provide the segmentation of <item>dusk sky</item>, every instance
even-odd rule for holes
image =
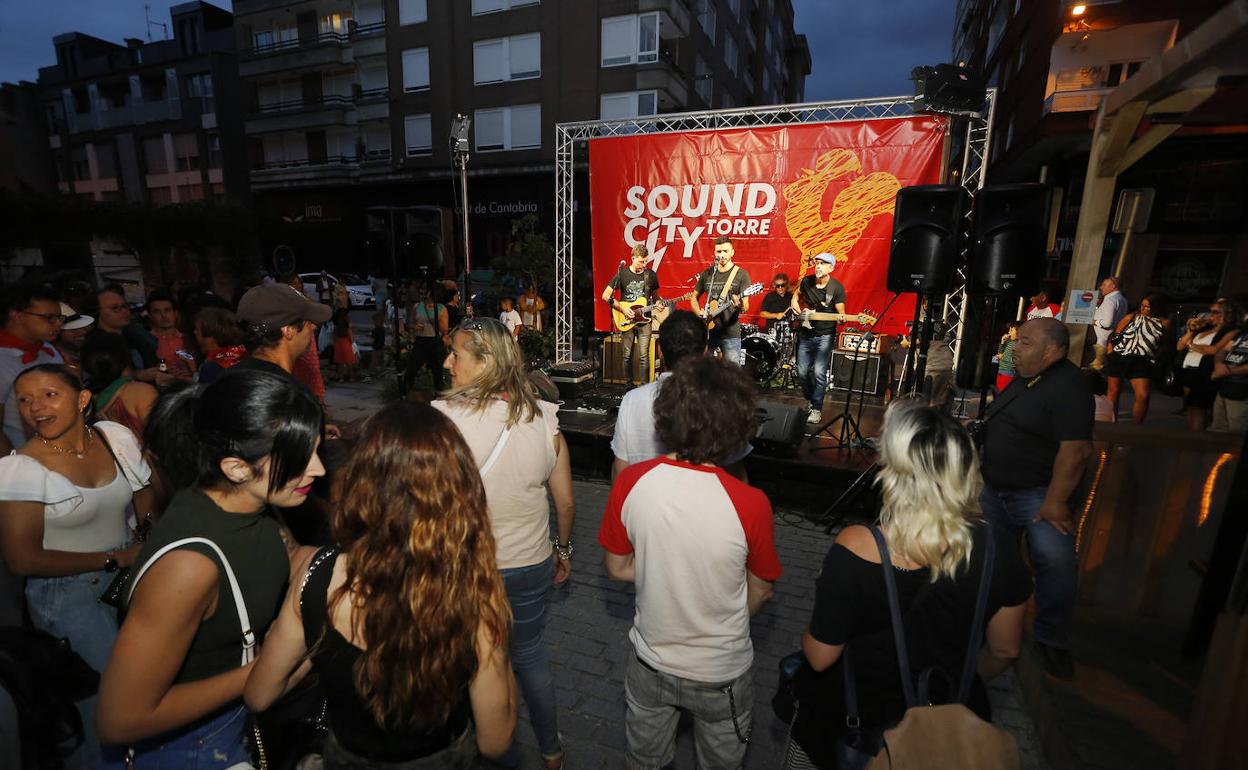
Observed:
[[[797,31],[808,36],[814,62],[806,91],[808,101],[912,94],[909,71],[916,65],[941,63],[949,60],[954,11],[954,0],[890,0],[886,3],[833,0],[793,0]],[[64,32],[79,31],[119,43],[125,37],[146,37],[143,0],[9,0],[0,21],[0,81],[34,80],[39,67],[55,63],[51,37]],[[152,20],[168,25],[170,0],[148,0]],[[163,30],[153,25],[151,33],[156,40],[163,36]],[[213,3],[228,10],[228,0]]]

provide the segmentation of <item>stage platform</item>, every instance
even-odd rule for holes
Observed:
[[[821,517],[831,503],[875,462],[876,452],[867,443],[854,441],[852,446],[838,447],[846,394],[834,391],[825,399],[823,424],[807,427],[800,442],[791,446],[775,446],[759,441],[745,463],[750,483],[766,491],[775,505],[799,512],[814,520]],[[574,474],[587,478],[609,479],[613,456],[610,446],[619,402],[627,389],[621,386],[601,385],[576,399],[560,404],[560,426],[569,445]],[[885,406],[881,397],[866,395],[859,415],[859,396],[854,395],[851,414],[863,438],[878,436]],[[765,390],[759,396],[759,406],[781,405],[798,410],[804,425],[806,402],[797,391]]]

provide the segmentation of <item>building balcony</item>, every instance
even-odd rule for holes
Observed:
[[[350,64],[354,59],[350,35],[330,32],[311,37],[277,42],[248,49],[239,55],[239,73],[241,77],[248,78],[295,70]]]
[[[249,134],[262,134],[329,126],[341,126],[354,125],[356,121],[354,101],[351,96],[330,94],[314,99],[300,99],[262,105],[245,120],[245,132]]]
[[[1107,87],[1099,87],[1073,90],[1057,91],[1051,94],[1045,99],[1043,107],[1043,115],[1054,113],[1096,111],[1102,99],[1114,89]]]
[[[359,159],[355,156],[330,156],[324,159],[305,159],[267,162],[252,169],[250,173],[250,182],[252,189],[274,189],[286,187],[297,187],[348,182],[358,179],[360,171]]]
[[[356,109],[356,118],[357,122],[362,122],[388,119],[389,115],[389,103],[387,98],[383,95],[380,99],[376,98],[368,100],[358,99]]]
[[[122,127],[171,120],[179,120],[183,117],[180,101],[166,100],[133,104],[85,113],[69,113],[66,117],[66,123],[71,134],[112,129]]]
[[[662,61],[652,64],[637,65],[636,86],[637,91],[656,90],[658,97],[658,107],[660,112],[686,109],[689,104],[689,92],[686,78],[683,72],[672,64]]]
[[[690,31],[691,12],[688,0],[638,0],[638,13],[656,12],[660,13],[660,37],[664,39],[677,39],[687,37]]]

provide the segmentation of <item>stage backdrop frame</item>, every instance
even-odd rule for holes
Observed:
[[[584,145],[587,156],[588,141],[599,138],[644,134],[654,134],[829,123],[908,117],[918,114],[914,109],[914,96],[905,96],[678,113],[668,113],[631,119],[566,122],[556,124],[555,171],[555,361],[561,363],[572,360],[573,298],[574,179],[578,145]],[[965,131],[959,181],[972,197],[983,185],[992,134],[992,122],[996,99],[996,88],[989,89],[983,113],[953,122],[955,130]],[[966,300],[966,252],[965,248],[959,265],[956,289],[948,296],[944,309],[945,321],[957,329],[955,352],[961,341],[963,310]]]

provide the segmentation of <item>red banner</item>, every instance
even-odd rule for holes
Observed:
[[[774,273],[786,271],[795,287],[800,277],[812,272],[811,259],[822,251],[834,254],[838,261],[833,276],[846,286],[848,312],[880,314],[891,296],[885,287],[895,196],[899,187],[939,182],[945,120],[934,115],[908,118],[606,138],[590,142],[591,214],[595,295],[601,292],[636,243],[646,244],[661,285],[659,295],[672,298],[692,289],[695,276],[713,263],[713,243],[720,234],[733,238],[735,262],[770,290]],[[878,326],[881,331],[897,334],[914,315],[914,295],[901,295]],[[610,311],[603,303],[595,303],[596,329],[610,330]],[[755,320],[762,297],[754,297],[746,320]]]

